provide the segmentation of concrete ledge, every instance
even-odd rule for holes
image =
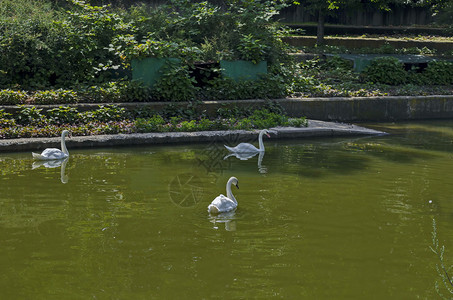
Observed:
[[[439,96],[397,96],[375,97],[358,97],[348,98],[344,97],[332,98],[311,98],[285,99],[279,102],[285,109],[290,116],[305,116],[310,119],[315,119],[331,121],[332,120],[345,122],[360,121],[394,121],[409,120],[430,119],[453,118],[453,95],[443,95]]]
[[[248,141],[257,138],[257,130],[253,131],[235,130],[233,131],[219,131],[185,132],[157,133],[130,134],[87,136],[80,136],[69,138],[66,142],[68,149],[100,147],[106,147],[130,145],[143,145],[160,144],[183,143],[198,143],[221,142],[244,140]],[[350,124],[337,123],[309,120],[309,126],[301,128],[285,127],[271,128],[274,132],[272,138],[285,139],[312,137],[347,136],[368,135],[375,135],[384,134],[386,133]],[[46,148],[53,147],[60,148],[60,137],[53,138],[36,138],[8,139],[0,140],[0,152],[34,151],[38,152]]]

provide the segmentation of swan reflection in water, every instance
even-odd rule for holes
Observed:
[[[225,230],[230,231],[236,231],[235,211],[229,211],[231,212],[226,212],[215,215],[214,215],[209,216],[210,222],[214,224],[213,228],[215,229],[219,229],[219,224],[224,222]]]
[[[61,160],[46,160],[48,161],[42,160],[38,161],[34,161],[32,165],[32,169],[35,169],[40,167],[43,166],[46,168],[56,168],[61,166],[60,177],[61,182],[65,184],[67,183],[69,179],[68,175],[65,174],[65,170],[67,162],[68,162],[69,158],[68,157],[65,159]]]
[[[267,169],[266,166],[263,166],[262,163],[265,152],[263,151],[264,152],[245,153],[231,153],[225,156],[224,159],[225,160],[232,156],[233,156],[241,160],[247,160],[251,158],[252,158],[258,154],[258,164],[257,162],[259,172],[262,174],[263,174],[267,173]]]

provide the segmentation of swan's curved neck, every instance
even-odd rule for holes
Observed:
[[[226,188],[227,197],[237,204],[237,202],[233,194],[232,193],[231,188],[232,182],[230,179],[227,183]]]
[[[65,140],[65,135],[66,134],[62,133],[61,138],[61,148],[62,152],[66,154],[67,155],[69,155],[69,153],[66,147]]]
[[[261,131],[258,138],[259,140],[259,149],[260,151],[264,151],[265,150],[264,146],[263,139],[264,132],[262,131]]]

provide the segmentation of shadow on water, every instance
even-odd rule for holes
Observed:
[[[370,167],[373,163],[372,157],[397,163],[406,164],[411,164],[416,162],[441,156],[445,154],[437,149],[427,149],[405,143],[392,137],[379,136],[379,137],[343,138],[327,139],[316,139],[293,141],[281,141],[268,142],[266,150],[262,157],[255,161],[255,155],[248,157],[237,157],[237,155],[226,153],[224,160],[228,160],[229,164],[222,162],[219,157],[211,156],[204,164],[222,166],[221,170],[232,170],[237,169],[239,165],[249,171],[255,170],[258,163],[258,170],[263,174],[270,172],[296,174],[303,177],[320,177],[332,174],[350,174],[358,172]],[[273,165],[269,168],[264,168],[265,172],[261,172],[266,164]],[[231,157],[236,156],[236,160]]]
[[[430,150],[440,152],[446,152],[451,153],[453,150],[453,131],[452,122],[449,120],[429,120],[425,121],[419,121],[416,123],[411,122],[366,124],[367,127],[388,132],[391,135],[382,137],[382,141],[386,141],[390,139],[392,144],[396,143],[402,146],[423,150]]]

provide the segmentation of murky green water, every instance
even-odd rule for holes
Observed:
[[[439,241],[446,246],[445,260],[453,263],[453,121],[398,124],[379,124],[372,127],[389,131],[391,135],[377,137],[321,139],[289,141],[266,140],[267,149],[260,165],[258,155],[245,161],[232,157],[222,159],[227,153],[220,144],[213,144],[82,150],[72,150],[68,161],[53,168],[33,164],[30,153],[0,154],[0,299],[263,299],[272,298],[295,299],[436,299],[435,282],[441,280],[435,269],[438,259],[430,249],[433,217],[437,223]],[[206,207],[219,192],[225,194],[225,184],[230,175],[239,178],[240,190],[232,190],[239,202],[239,209],[234,213],[214,219],[207,214]]]

